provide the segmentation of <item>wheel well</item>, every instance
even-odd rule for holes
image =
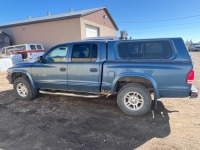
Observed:
[[[12,83],[18,78],[22,77],[27,78],[29,77],[24,73],[16,72],[17,73],[13,73],[12,76]]]
[[[146,87],[149,91],[151,93],[153,93],[154,92],[154,88],[151,82],[147,79],[140,77],[124,77],[120,79],[119,79],[116,86],[116,92],[117,92],[125,85],[129,83],[137,83],[141,84]]]

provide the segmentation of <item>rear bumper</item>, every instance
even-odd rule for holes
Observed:
[[[190,92],[190,98],[197,98],[198,96],[198,90],[192,85]]]

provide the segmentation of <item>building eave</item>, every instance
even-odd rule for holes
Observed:
[[[40,19],[36,20],[34,19],[35,20],[27,19],[27,21],[21,22],[17,22],[17,21],[12,23],[6,24],[4,24],[0,25],[0,28],[4,28],[16,26],[25,25],[39,23],[47,22],[61,20],[70,19],[77,18],[81,17],[80,13],[79,15],[67,16],[59,17],[55,18],[51,18],[42,20]]]
[[[16,21],[5,24],[0,24],[0,28],[4,28],[16,26],[32,24],[46,22],[61,20],[68,19],[79,18],[83,16],[90,15],[88,14],[94,13],[101,10],[105,10],[109,16],[109,17],[111,20],[111,21],[116,29],[117,30],[119,30],[111,15],[107,9],[106,7],[100,7],[96,8],[90,9],[78,11],[68,13],[60,14],[53,15],[40,17],[36,18],[30,18],[23,20]]]

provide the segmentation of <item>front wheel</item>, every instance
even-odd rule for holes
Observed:
[[[140,84],[136,83],[130,83],[132,84],[128,84],[121,88],[117,96],[117,102],[119,107],[125,114],[133,116],[141,116],[145,114],[150,110],[151,106],[151,96],[147,88]]]
[[[18,78],[14,81],[13,87],[14,91],[14,92],[16,96],[18,99],[27,100],[31,100],[37,96],[38,94],[38,89],[34,88],[36,87],[31,86],[31,85],[30,81],[26,78],[22,77]]]

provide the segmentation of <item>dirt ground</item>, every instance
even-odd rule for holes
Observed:
[[[126,150],[137,149],[141,150],[154,149],[162,149],[166,150],[171,149],[200,149],[200,98],[196,99],[183,98],[181,99],[161,99],[158,104],[158,111],[151,110],[147,115],[140,117],[132,117],[124,115],[118,108],[115,98],[102,99],[87,99],[59,96],[39,95],[34,101],[25,101],[17,100],[13,94],[12,85],[8,84],[5,73],[0,73],[0,149],[8,150],[47,149],[72,149],[83,149],[87,150],[94,149],[105,149],[109,150],[113,149]],[[200,90],[200,52],[191,52],[192,60],[193,58],[196,76],[194,85]]]

